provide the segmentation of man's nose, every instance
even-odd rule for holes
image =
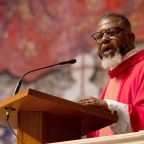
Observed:
[[[104,33],[102,39],[101,38],[101,43],[107,43],[111,40],[110,39],[107,33]]]

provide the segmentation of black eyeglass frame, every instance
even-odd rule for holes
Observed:
[[[100,42],[105,32],[109,38],[116,36],[122,31],[125,31],[129,33],[129,31],[121,27],[110,27],[112,28],[108,28],[99,32],[97,32],[91,35],[91,36],[96,42]]]

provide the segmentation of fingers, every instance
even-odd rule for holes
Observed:
[[[91,97],[87,97],[89,98],[82,99],[77,103],[79,103],[83,105],[99,105],[100,100],[97,98]]]
[[[80,100],[79,101],[79,102],[88,101],[95,101],[93,100],[98,99],[91,96],[88,97]]]
[[[83,105],[95,104],[94,103],[96,102],[94,102],[96,98],[92,97],[88,97],[84,99],[82,99],[79,101],[77,102]]]
[[[83,99],[81,99],[78,103],[82,105],[88,105],[89,106],[98,108],[109,111],[108,105],[107,105],[106,101],[98,99],[99,98],[95,98],[90,96],[90,97]]]

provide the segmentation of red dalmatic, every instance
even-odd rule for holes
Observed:
[[[132,128],[134,132],[141,130],[144,130],[144,50],[142,50],[126,60],[114,69],[111,71],[109,71],[109,73],[110,79],[103,92],[101,96],[101,99],[108,99],[108,98],[128,105],[129,110],[129,114],[131,125]],[[97,131],[92,133],[87,137],[92,137],[99,136],[101,130],[99,131]],[[109,92],[109,88],[112,83],[115,84],[115,88],[113,87],[114,88],[110,91]]]

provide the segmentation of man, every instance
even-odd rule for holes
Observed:
[[[90,105],[103,108],[104,109],[116,110],[118,114],[118,122],[117,122],[109,127],[104,128],[98,131],[89,134],[89,137],[102,136],[116,134],[131,132],[135,132],[140,130],[144,130],[144,50],[139,48],[135,48],[134,44],[135,36],[131,29],[130,23],[128,19],[122,15],[113,13],[111,13],[103,16],[100,20],[97,27],[97,32],[92,35],[92,36],[96,42],[96,46],[98,54],[102,61],[102,67],[108,70],[108,72],[110,79],[108,82],[99,99],[93,97],[89,97],[78,102],[83,105]]]

